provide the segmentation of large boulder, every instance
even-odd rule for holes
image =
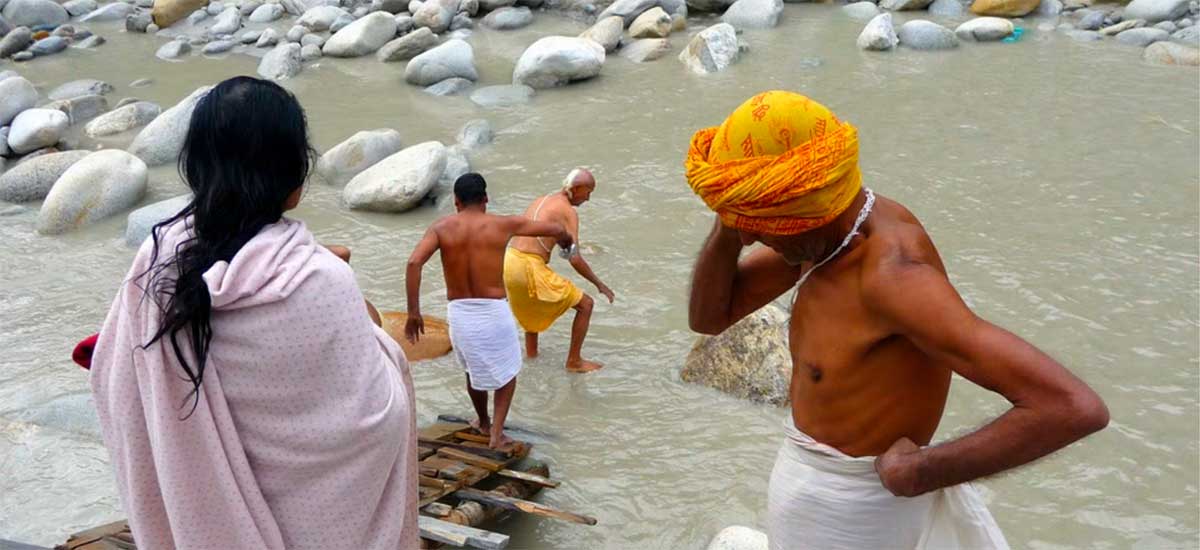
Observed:
[[[1143,52],[1143,60],[1148,63],[1156,65],[1200,66],[1200,49],[1172,42],[1164,42],[1151,43]]]
[[[316,173],[328,184],[340,187],[345,185],[360,173],[382,160],[402,150],[401,135],[393,129],[380,129],[371,131],[360,131],[345,141],[335,146],[321,156],[317,164]]]
[[[52,100],[65,100],[87,95],[106,95],[115,89],[112,85],[103,81],[92,79],[83,79],[69,82],[59,86],[53,90],[48,94],[48,98]]]
[[[476,90],[470,95],[470,100],[481,107],[490,108],[503,108],[530,104],[535,94],[535,89],[525,85],[496,85],[483,87]]]
[[[323,5],[310,8],[297,20],[297,24],[315,32],[320,32],[328,30],[337,19],[343,15],[349,15],[346,11],[334,6],[328,6]]]
[[[475,65],[473,49],[467,42],[457,39],[452,39],[413,58],[405,68],[405,79],[408,83],[420,86],[428,86],[447,79],[457,77],[474,81],[479,79]]]
[[[736,0],[722,16],[722,21],[730,24],[739,29],[761,29],[772,28],[778,25],[779,19],[783,12],[783,0]]]
[[[526,49],[519,58],[513,73],[513,83],[526,85],[536,89],[541,89],[559,86],[575,81],[592,78],[599,74],[606,57],[604,48],[592,40],[575,37],[549,36],[538,40]]]
[[[960,42],[954,32],[940,25],[924,20],[912,20],[903,24],[897,33],[901,45],[915,50],[935,50],[957,48]]]
[[[136,10],[134,5],[121,2],[112,2],[99,7],[79,19],[80,23],[89,23],[119,21],[123,21]]]
[[[639,16],[644,12],[660,4],[659,0],[616,0],[600,13],[597,17],[598,22],[613,16],[621,17],[623,21],[623,26],[629,26]]]
[[[101,115],[88,123],[83,130],[89,137],[98,138],[118,134],[148,124],[158,116],[163,111],[158,104],[144,101],[138,101]]]
[[[636,63],[643,63],[653,61],[665,56],[670,53],[671,49],[668,39],[646,39],[636,40],[621,49],[619,55],[624,58]]]
[[[1116,35],[1116,40],[1121,43],[1134,46],[1145,47],[1156,42],[1170,39],[1170,33],[1164,30],[1153,28],[1134,28],[1122,32]]]
[[[67,23],[70,16],[66,9],[51,0],[8,0],[0,14],[14,27],[24,26],[31,27],[46,25],[55,27]]]
[[[497,30],[511,30],[521,28],[527,26],[533,22],[533,15],[531,11],[528,7],[505,7],[492,12],[483,18],[482,23],[485,27]]]
[[[959,39],[969,41],[996,41],[1012,35],[1014,31],[1014,24],[1008,19],[993,17],[978,17],[965,22],[955,29],[955,34]]]
[[[151,233],[154,226],[161,222],[173,217],[186,207],[193,200],[190,193],[141,207],[133,211],[128,215],[125,233],[125,241],[128,246],[139,247]]]
[[[57,144],[63,136],[70,124],[69,116],[60,110],[55,109],[33,108],[21,112],[13,121],[9,130],[8,145],[13,152],[20,155]]]
[[[373,53],[395,37],[396,31],[396,23],[393,16],[384,12],[374,12],[350,24],[336,33],[324,44],[322,51],[324,55],[334,57],[358,57]]]
[[[869,21],[878,15],[880,11],[878,7],[874,2],[866,1],[860,1],[845,5],[842,8],[843,12],[853,19],[865,21]],[[958,0],[950,0],[956,2]]]
[[[1132,0],[1125,8],[1124,19],[1142,19],[1152,23],[1168,20],[1178,19],[1188,14],[1188,0]]]
[[[5,34],[0,41],[0,59],[6,59],[24,50],[33,42],[32,31],[27,27],[18,27]],[[3,95],[0,95],[0,101],[2,101]]]
[[[1007,17],[1021,17],[1026,15],[1035,10],[1038,6],[1041,0],[974,0],[970,8],[971,12],[977,15]]]
[[[278,45],[263,56],[257,68],[257,72],[262,78],[276,81],[289,79],[300,73],[302,69],[301,54],[301,45],[294,43],[284,43]]]
[[[893,23],[892,13],[881,13],[872,19],[862,31],[857,39],[856,44],[860,49],[871,51],[884,51],[894,49],[899,42]]]
[[[447,31],[459,6],[459,0],[428,0],[413,14],[413,20],[417,27],[426,27],[436,34]]]
[[[91,153],[80,150],[45,154],[24,161],[0,175],[0,201],[17,203],[42,200],[47,196],[54,184],[67,169]]]
[[[140,201],[146,190],[148,170],[146,164],[136,157],[122,150],[103,150],[91,154],[69,168],[55,184],[46,198],[39,213],[37,228],[38,233],[49,235],[64,233],[108,217],[131,207]]]
[[[39,98],[36,88],[26,79],[22,77],[14,77],[0,80],[0,127],[8,126],[18,114],[35,106]]]
[[[738,60],[740,54],[740,50],[734,27],[726,23],[720,23],[707,28],[695,35],[684,50],[679,54],[679,60],[696,74],[706,74],[718,72],[730,66]]]
[[[404,212],[417,206],[425,197],[437,182],[445,169],[447,154],[445,146],[438,142],[431,141],[412,146],[390,156],[352,178],[343,191],[343,200],[349,208],[385,212]]]
[[[769,305],[749,315],[717,336],[701,336],[692,348],[681,372],[682,380],[711,387],[738,398],[781,406],[789,404],[789,388],[792,370],[792,360],[787,343],[789,315],[777,307]]]
[[[438,45],[438,37],[429,28],[423,27],[388,42],[376,52],[377,59],[382,62],[392,62],[408,60]]]
[[[384,311],[380,314],[383,322],[382,327],[400,346],[404,352],[406,358],[409,362],[431,359],[447,355],[453,350],[449,335],[449,327],[446,321],[435,317],[423,316],[424,326],[424,331],[416,344],[410,343],[405,335],[405,327],[409,316],[403,312]]]
[[[734,3],[734,0],[687,0],[686,4],[690,10],[701,12],[721,13]]]
[[[192,113],[201,97],[210,90],[212,86],[202,86],[176,105],[165,111],[151,122],[135,137],[128,150],[150,166],[158,166],[177,162],[186,137]]]
[[[591,27],[579,35],[579,37],[591,40],[602,46],[606,52],[612,52],[616,50],[620,43],[624,29],[625,24],[622,17],[615,15],[600,19]]]

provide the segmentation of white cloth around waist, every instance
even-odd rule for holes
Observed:
[[[457,359],[469,375],[471,387],[476,390],[489,391],[501,388],[515,377],[523,366],[517,326],[507,299],[470,298],[453,300],[448,305],[448,320],[450,336]]]

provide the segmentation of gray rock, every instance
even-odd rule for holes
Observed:
[[[336,7],[330,6],[317,6],[307,10],[298,20],[297,24],[315,32],[328,31],[335,21],[343,15],[349,15],[346,11]],[[289,40],[292,34],[289,30],[288,36]]]
[[[46,56],[55,54],[61,52],[67,48],[69,43],[65,38],[58,36],[50,36],[34,42],[35,43],[27,50],[36,56]]]
[[[394,15],[406,11],[407,7],[407,0],[382,0],[380,3],[380,10],[390,13]]]
[[[536,91],[529,86],[521,85],[500,85],[498,86],[489,86],[477,89],[470,96],[471,101],[485,108],[500,108],[530,104]]]
[[[128,215],[125,233],[125,243],[132,247],[139,247],[150,235],[155,225],[173,217],[189,205],[193,196],[189,193],[141,207],[133,211]]]
[[[695,35],[679,56],[679,60],[685,64],[694,74],[708,74],[723,70],[737,61],[740,55],[740,48],[737,40],[735,28],[726,23],[721,23],[707,28]]]
[[[1169,33],[1173,33],[1177,31],[1178,27],[1176,23],[1171,21],[1163,21],[1153,25],[1153,28],[1158,29],[1165,31]]]
[[[738,29],[761,29],[772,28],[778,25],[779,19],[783,12],[783,0],[736,0],[722,16],[722,20]]]
[[[330,27],[329,31],[332,33],[336,33],[355,22],[355,16],[348,14],[347,15],[339,16]]]
[[[402,36],[414,31],[416,28],[416,24],[412,16],[407,13],[396,15],[395,19],[397,26],[397,36]]]
[[[958,47],[959,41],[954,32],[940,25],[924,20],[911,20],[902,25],[897,33],[901,45],[915,50],[932,50],[949,49]]]
[[[279,43],[279,37],[278,33],[275,29],[269,28],[261,33],[254,46],[261,48],[272,47]]]
[[[996,17],[978,17],[965,22],[956,28],[954,32],[959,39],[969,41],[996,41],[1012,35],[1014,31],[1014,24],[1008,19]]]
[[[410,0],[408,7],[408,12],[411,14],[416,14],[421,8],[424,4],[424,2],[420,0]]]
[[[127,32],[138,33],[147,33],[149,27],[153,24],[152,15],[148,12],[134,12],[125,18],[125,27]]]
[[[1156,65],[1200,66],[1200,49],[1172,42],[1161,41],[1152,44],[1143,51],[1143,60],[1148,63]]]
[[[68,115],[69,125],[76,125],[85,123],[108,111],[108,104],[107,99],[100,95],[85,95],[66,100],[58,100],[47,104],[43,108],[59,110]]]
[[[82,79],[69,82],[59,86],[53,90],[48,94],[48,98],[52,100],[63,100],[88,95],[106,95],[114,91],[114,87],[110,84],[103,81],[92,79]]]
[[[257,43],[261,36],[263,31],[253,30],[255,31],[246,31],[238,38],[238,42],[244,45],[248,45]]]
[[[248,20],[253,23],[268,23],[273,22],[281,18],[284,14],[286,10],[281,4],[263,4],[257,8],[249,15]]]
[[[459,0],[430,0],[422,5],[412,16],[417,27],[426,27],[435,33],[441,33],[447,31],[459,6]]]
[[[460,0],[459,9],[458,7],[459,14],[464,14],[470,17],[475,17],[478,13],[480,9],[479,0]]]
[[[780,406],[786,406],[790,400],[789,388],[792,371],[792,361],[787,342],[789,314],[774,306],[767,306],[749,315],[717,336],[700,336],[685,361],[681,374],[682,381],[708,386],[738,398]]]
[[[75,43],[72,47],[80,49],[90,49],[98,47],[106,43],[106,39],[100,36],[93,35]]]
[[[240,15],[246,17],[252,14],[255,10],[264,5],[264,3],[258,0],[250,0],[241,3],[238,7]]]
[[[9,148],[7,143],[9,131],[9,127],[2,127],[0,130],[0,159],[11,155],[11,152]]]
[[[420,86],[426,86],[440,82],[449,78],[459,77],[474,81],[478,79],[478,75],[474,62],[474,53],[470,45],[461,40],[451,40],[414,57],[405,68],[405,79],[408,83]]]
[[[474,24],[469,16],[464,13],[457,13],[452,19],[449,29],[451,31],[465,30],[473,28]]]
[[[466,41],[472,36],[474,31],[471,29],[459,29],[454,31],[453,31],[446,35],[446,40],[461,40]]]
[[[99,7],[79,19],[80,23],[90,23],[120,21],[124,20],[130,15],[134,13],[136,8],[132,5],[121,2],[112,2]]]
[[[867,21],[871,20],[881,12],[874,2],[866,1],[860,1],[843,6],[841,10],[853,19]],[[954,2],[957,6],[958,0],[942,0]]]
[[[598,76],[606,57],[604,48],[592,40],[574,37],[550,36],[539,39],[527,48],[518,60],[513,75],[513,83],[526,85],[536,89],[550,88]]]
[[[491,123],[485,119],[475,119],[466,123],[459,131],[457,135],[457,143],[465,149],[470,150],[477,149],[492,142],[494,138],[494,133]]]
[[[881,0],[879,6],[883,9],[893,11],[907,11],[924,9],[933,2],[930,0]]]
[[[445,96],[456,95],[474,86],[474,82],[470,80],[456,77],[444,80],[436,84],[426,87],[423,91],[432,95],[439,96]]]
[[[175,60],[190,54],[192,50],[192,46],[187,42],[180,40],[174,40],[165,44],[156,51],[156,57],[165,60]]]
[[[721,13],[733,3],[733,0],[687,0],[686,4],[690,10],[701,12]]]
[[[207,6],[206,10],[209,15],[214,16],[218,15],[228,7],[227,5],[221,2],[212,2]]]
[[[56,26],[67,23],[70,16],[66,9],[51,0],[9,0],[0,12],[10,25],[33,27],[41,25]]]
[[[31,29],[24,27],[17,27],[5,35],[0,41],[0,59],[8,58],[22,51],[26,48],[33,42]]]
[[[201,9],[194,12],[188,16],[186,21],[190,25],[196,26],[209,17],[209,15],[206,10]]]
[[[197,102],[212,86],[205,86],[196,90],[176,105],[165,111],[146,126],[135,138],[129,148],[129,152],[137,156],[150,166],[173,164],[178,160],[188,128],[191,116]]]
[[[872,19],[863,29],[856,41],[856,45],[861,49],[871,51],[884,51],[894,49],[900,41],[894,29],[892,13],[881,13]]]
[[[930,14],[942,17],[953,18],[966,16],[968,13],[967,7],[959,0],[933,0],[927,8]]]
[[[6,35],[15,27],[0,15],[0,38]]]
[[[314,45],[309,45],[301,48],[300,53],[302,63],[320,59],[323,55],[321,48]]]
[[[471,171],[471,166],[465,150],[461,145],[455,145],[446,148],[446,162],[445,167],[434,189],[432,189],[430,195],[435,194],[438,187],[452,190],[453,183],[460,177]]]
[[[219,40],[217,41],[211,42],[205,45],[201,52],[205,55],[218,55],[229,52],[231,50],[236,46],[236,42],[229,40]]]
[[[287,31],[284,38],[289,42],[295,43],[299,43],[308,32],[306,27],[295,25]]]
[[[1037,16],[1049,17],[1058,15],[1063,12],[1064,6],[1061,0],[1042,0],[1034,12]]]
[[[162,112],[161,107],[154,103],[143,101],[137,101],[99,116],[87,124],[84,130],[89,137],[98,138],[122,133],[148,124]]]
[[[25,154],[39,149],[57,144],[65,133],[70,124],[69,117],[60,110],[54,109],[33,108],[22,111],[13,121],[9,130],[8,145],[12,152],[19,154]]]
[[[515,0],[479,0],[479,11],[484,13],[505,7],[509,7],[515,5]]]
[[[326,43],[326,39],[318,34],[311,33],[303,36],[299,42],[301,46],[306,46],[313,45],[318,47],[322,47]]]
[[[1182,28],[1193,26],[1194,23],[1192,19],[1188,18],[1182,18],[1175,23],[1177,23],[1177,27]]]
[[[1171,35],[1171,40],[1174,42],[1195,47],[1200,46],[1200,25],[1194,25],[1179,30]]]
[[[1104,25],[1107,14],[1100,11],[1090,11],[1083,15],[1076,26],[1079,30],[1091,31],[1100,30]]]
[[[26,79],[22,77],[13,77],[0,80],[0,127],[8,126],[15,118],[20,113],[35,106],[39,98],[38,93],[33,85]]]
[[[658,0],[616,0],[605,9],[598,15],[596,20],[599,22],[611,17],[616,16],[621,17],[623,21],[623,27],[628,26],[639,16],[644,12],[660,4]]]
[[[376,52],[377,59],[382,62],[392,62],[408,60],[436,46],[439,38],[428,28],[423,27],[387,43]]]
[[[624,20],[621,16],[613,15],[599,20],[591,27],[579,35],[579,37],[591,40],[602,46],[606,52],[612,52],[616,50],[620,43],[624,29]]]
[[[7,80],[5,79],[17,77],[20,75],[14,71],[10,70],[6,70],[4,71],[0,71],[0,81]]]
[[[20,163],[0,175],[0,201],[19,203],[43,200],[47,196],[54,184],[68,168],[91,153],[88,151],[68,151],[64,152],[44,154]]]
[[[1116,35],[1116,40],[1121,43],[1139,47],[1145,47],[1156,42],[1170,39],[1170,33],[1164,30],[1152,28],[1136,28],[1124,31]]]
[[[322,49],[323,55],[335,57],[357,57],[371,54],[378,50],[395,36],[396,24],[393,16],[382,12],[374,12],[352,23],[339,31],[328,40]]]
[[[521,28],[527,26],[533,22],[533,15],[530,9],[526,7],[505,7],[494,11],[485,16],[482,21],[484,26],[497,30],[511,30]]]
[[[23,51],[15,54],[10,58],[15,62],[23,62],[28,61],[34,58],[34,53],[30,51]]]
[[[1081,42],[1086,42],[1102,40],[1103,38],[1098,32],[1090,30],[1071,30],[1064,33],[1073,40]]]
[[[669,41],[663,38],[656,39],[642,39],[633,41],[620,50],[619,55],[624,58],[636,63],[643,63],[653,61],[665,56],[670,53],[671,49]]]
[[[265,79],[279,81],[294,77],[302,71],[301,46],[294,43],[285,43],[277,46],[270,51],[261,59],[256,72]]]
[[[1125,18],[1130,19],[1142,19],[1153,24],[1160,21],[1178,19],[1185,16],[1189,13],[1188,0],[1132,0],[1125,8]]]
[[[382,160],[402,150],[401,135],[393,129],[380,129],[369,131],[360,131],[341,143],[332,148],[320,157],[316,169],[317,174],[328,184],[339,187],[344,186],[356,176]]]
[[[67,10],[70,17],[79,17],[97,9],[98,5],[96,0],[72,0],[62,4],[63,8]]]
[[[435,185],[445,170],[447,155],[446,147],[437,142],[426,142],[405,149],[386,158],[354,177],[343,190],[343,202],[352,209],[388,212],[404,212],[417,206]]]
[[[213,36],[217,36],[229,34],[233,34],[241,28],[241,16],[236,8],[230,7],[216,16],[214,24],[209,29],[209,34]]]
[[[122,150],[103,150],[91,154],[69,168],[57,181],[44,201],[38,216],[37,231],[44,235],[61,234],[109,217],[133,206],[144,196],[147,185],[147,166],[138,158]]]
[[[284,7],[285,11],[288,15],[299,17],[304,13],[307,7],[301,0],[281,0],[280,5]]]

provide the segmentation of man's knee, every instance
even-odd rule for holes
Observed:
[[[594,301],[588,294],[584,294],[579,302],[576,307],[577,310],[584,313],[590,313],[593,309],[594,305]]]

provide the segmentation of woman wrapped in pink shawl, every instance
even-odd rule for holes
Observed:
[[[372,320],[349,265],[316,242],[303,223],[282,216],[299,201],[311,161],[304,112],[293,96],[273,83],[240,76],[217,85],[196,105],[178,167],[195,197],[183,211],[158,226],[140,249],[103,325],[92,361],[92,384],[104,439],[114,465],[122,504],[140,549],[408,549],[418,547],[415,411],[411,378],[403,352]]]

